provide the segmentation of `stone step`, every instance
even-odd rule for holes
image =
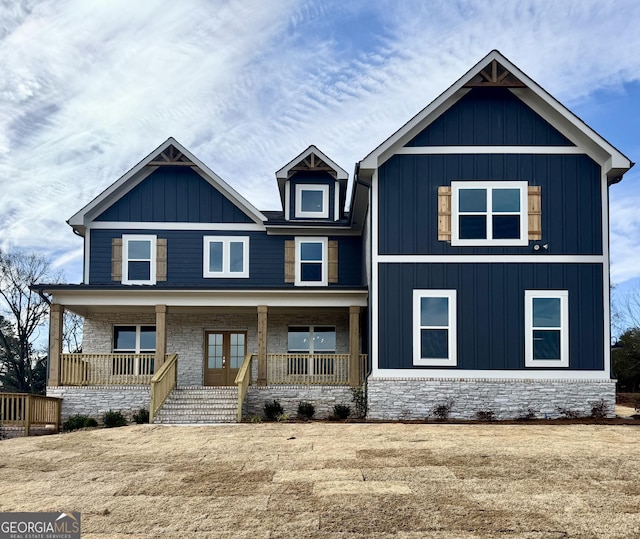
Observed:
[[[237,421],[237,412],[238,394],[237,387],[213,387],[192,386],[175,388],[170,394],[154,419],[154,423],[161,424],[195,424],[232,423]]]

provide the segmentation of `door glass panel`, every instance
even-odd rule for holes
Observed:
[[[240,333],[230,333],[230,352],[229,365],[231,369],[239,369],[244,359],[245,353],[245,335]]]
[[[208,335],[208,339],[207,364],[209,369],[217,369],[222,368],[223,348],[223,334],[213,333]]]
[[[135,352],[136,348],[136,326],[116,326],[114,329],[114,350],[123,352],[127,351],[131,352]]]
[[[328,327],[314,327],[314,338],[313,349],[315,353],[334,353],[336,346],[336,333],[334,328]]]
[[[141,353],[150,352],[155,351],[156,345],[156,330],[155,326],[142,326],[140,334],[140,349]]]
[[[288,352],[308,352],[310,348],[310,332],[308,327],[290,327],[288,334]]]

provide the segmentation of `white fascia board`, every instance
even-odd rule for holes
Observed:
[[[425,128],[466,93],[464,86],[493,60],[497,61],[523,83],[528,88],[512,88],[511,91],[572,141],[585,148],[590,155],[600,155],[598,162],[604,165],[606,161],[602,159],[602,155],[609,154],[611,161],[607,170],[614,169],[623,172],[632,167],[631,161],[581,120],[507,59],[498,50],[493,50],[435,100],[364,158],[360,163],[360,169],[374,169],[385,161],[417,133]],[[565,121],[558,121],[557,116],[561,117]]]
[[[461,382],[483,380],[510,380],[515,381],[538,380],[556,380],[579,381],[591,380],[596,381],[610,381],[608,373],[604,371],[585,371],[569,370],[561,368],[554,370],[547,369],[495,370],[442,369],[381,369],[374,367],[368,380],[386,380],[443,380],[447,380]]]
[[[179,230],[224,231],[265,231],[265,226],[261,223],[208,223],[186,222],[134,222],[94,221],[89,224],[87,228],[92,229],[107,229],[111,230],[124,229],[147,230]]]
[[[276,178],[279,180],[284,180],[288,179],[288,174],[291,168],[295,166],[310,155],[312,153],[316,154],[319,157],[336,172],[337,180],[348,180],[348,173],[338,165],[324,153],[318,149],[315,145],[311,145],[299,155],[294,158],[283,167],[276,172]]]
[[[297,290],[275,291],[253,290],[159,290],[154,287],[132,287],[131,290],[50,290],[46,292],[52,295],[52,302],[66,306],[105,307],[119,306],[131,308],[158,305],[182,307],[225,307],[235,306],[240,307],[264,305],[276,307],[342,307],[355,306],[366,307],[368,294],[365,290],[361,291],[347,290],[343,291],[321,290]]]
[[[111,185],[67,221],[72,227],[83,226],[132,189],[145,178],[157,169],[157,167],[150,167],[145,170],[146,165],[170,146],[174,146],[196,166],[191,168],[238,206],[257,223],[265,222],[267,218],[194,155],[172,137],[170,137]]]

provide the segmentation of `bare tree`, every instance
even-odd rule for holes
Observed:
[[[31,284],[42,282],[55,283],[62,281],[62,273],[54,272],[48,259],[38,254],[15,251],[8,253],[0,252],[0,310],[7,323],[0,325],[0,346],[6,352],[0,372],[0,383],[3,389],[10,391],[39,393],[44,392],[46,385],[46,354],[37,353],[32,342],[48,318],[48,302],[37,293],[28,288]]]
[[[637,287],[629,289],[623,292],[614,284],[611,293],[611,323],[614,334],[620,335],[633,328],[640,328],[640,288]]]
[[[80,353],[82,350],[82,342],[83,318],[75,313],[68,311],[64,311],[63,332],[62,338],[63,342],[63,348],[65,352],[74,353]]]

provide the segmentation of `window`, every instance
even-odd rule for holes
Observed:
[[[419,366],[453,366],[457,365],[456,346],[456,290],[414,290],[413,297],[413,321],[414,327],[413,364]]]
[[[458,246],[492,245],[497,246],[517,246],[528,245],[528,199],[527,182],[516,181],[506,182],[488,182],[455,181],[451,183],[452,193],[452,232],[451,245]]]
[[[287,368],[288,374],[304,374],[329,375],[334,373],[334,363],[333,358],[322,357],[327,354],[335,354],[336,344],[336,334],[335,327],[323,326],[291,326],[288,331],[288,348],[289,356]],[[311,359],[309,355],[316,355]]]
[[[328,242],[327,238],[309,238],[297,237],[295,241],[296,262],[295,269],[295,285],[300,286],[326,286],[328,281],[327,274],[327,256]]]
[[[329,185],[302,184],[297,184],[295,190],[295,218],[329,218]]]
[[[203,249],[204,253],[203,270],[203,277],[208,278],[249,278],[249,237],[240,237],[236,236],[230,237],[205,236]]]
[[[156,236],[142,235],[123,235],[122,239],[123,243],[123,251],[122,284],[156,284]]]
[[[569,367],[568,320],[568,290],[526,290],[525,295],[525,329],[526,333],[525,346],[525,367]]]
[[[113,349],[114,356],[113,361],[113,374],[154,374],[154,359],[148,355],[155,353],[156,345],[156,326],[134,325],[128,326],[114,326]],[[141,354],[148,356],[146,357],[139,355]]]

